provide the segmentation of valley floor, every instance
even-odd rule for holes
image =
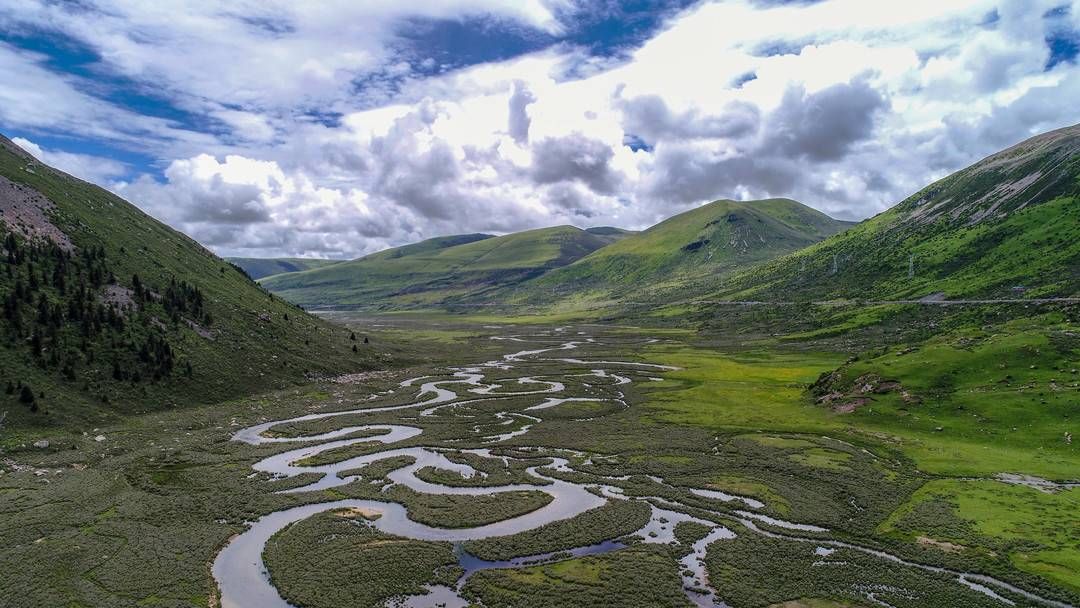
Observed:
[[[962,330],[910,347],[877,348],[853,358],[834,342],[810,336],[797,342],[596,324],[556,325],[446,317],[338,315],[337,320],[373,336],[373,343],[406,343],[425,352],[430,363],[407,369],[364,373],[230,403],[137,416],[113,427],[47,435],[48,447],[8,445],[0,456],[0,584],[10,606],[515,606],[705,606],[815,608],[850,606],[1080,606],[1079,454],[1070,437],[1077,417],[1077,334],[1066,319],[1055,317],[1002,325],[997,331]]]

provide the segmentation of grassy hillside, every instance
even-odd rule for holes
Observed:
[[[0,331],[0,416],[8,426],[92,423],[123,414],[197,403],[210,403],[251,391],[297,383],[309,376],[373,366],[375,355],[361,348],[354,354],[348,333],[319,320],[263,290],[240,271],[188,238],[151,218],[132,205],[105,190],[43,165],[5,139],[0,138],[0,300],[3,310]]]
[[[852,298],[899,299],[918,298],[939,292],[950,298],[975,297],[986,298],[1080,295],[1080,125],[1031,138],[928,186],[891,209],[835,237],[737,276],[719,292],[718,297],[732,299],[819,299]]]
[[[313,270],[270,277],[263,282],[267,288],[291,301],[310,306],[381,307],[410,307],[436,305],[467,296],[481,302],[492,289],[534,278],[551,269],[566,265],[606,245],[608,241],[603,237],[569,226],[560,226],[495,237],[484,235],[468,235],[435,239],[370,255],[359,259]]]
[[[685,295],[738,269],[794,251],[841,231],[849,225],[787,198],[745,202],[719,200],[670,218],[640,233],[630,235],[564,268],[554,271],[518,290],[507,298],[518,301],[544,301],[552,298],[579,297],[602,300],[617,298],[649,299],[674,290]]]
[[[337,263],[340,260],[334,260],[307,258],[261,258],[227,257],[227,261],[240,267],[253,279],[257,280],[271,275],[308,270],[322,267]]]

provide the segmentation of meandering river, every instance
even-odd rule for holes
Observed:
[[[378,516],[369,523],[382,532],[416,540],[460,542],[519,533],[570,518],[614,500],[648,501],[653,513],[649,523],[636,534],[644,542],[676,544],[673,531],[677,523],[690,520],[710,527],[707,535],[694,543],[680,563],[687,598],[699,607],[725,606],[709,584],[704,566],[706,551],[736,534],[716,521],[692,517],[684,505],[658,497],[627,497],[611,478],[594,483],[572,483],[551,475],[557,471],[574,471],[569,452],[537,447],[538,454],[548,457],[548,463],[527,468],[526,475],[545,485],[516,483],[501,486],[469,487],[443,485],[419,479],[416,472],[428,467],[455,472],[466,478],[484,473],[447,456],[451,452],[494,458],[491,449],[512,438],[524,436],[553,409],[572,402],[613,402],[620,407],[630,407],[621,388],[649,375],[661,375],[676,368],[639,361],[596,360],[566,355],[585,346],[595,346],[598,340],[582,333],[565,340],[566,328],[530,336],[494,336],[509,343],[535,343],[539,347],[513,352],[494,360],[452,369],[448,376],[411,378],[400,383],[396,391],[412,393],[413,398],[402,404],[312,414],[258,424],[238,431],[232,439],[254,445],[291,444],[298,446],[257,461],[252,470],[283,478],[316,473],[318,480],[283,492],[302,494],[357,482],[356,469],[390,458],[409,457],[414,461],[387,474],[388,481],[425,494],[485,495],[530,490],[548,493],[552,500],[540,509],[495,523],[469,528],[438,528],[411,521],[404,506],[390,501],[351,499],[308,504],[270,513],[251,523],[246,531],[231,539],[215,559],[212,570],[219,587],[221,608],[292,608],[273,585],[261,558],[264,547],[273,535],[293,523],[323,512],[341,509],[360,509]],[[916,564],[886,553],[829,538],[826,528],[773,518],[758,511],[767,505],[755,499],[694,487],[693,495],[740,506],[738,511],[718,511],[714,514],[736,521],[751,533],[816,544],[824,556],[839,547],[851,548],[901,564],[955,577],[956,582],[1008,606],[1013,602],[998,592],[1007,592],[1036,603],[1059,608],[1069,605],[1044,598],[988,576]],[[454,449],[439,445],[402,447],[395,444],[423,437],[423,428],[407,424],[352,424],[317,434],[293,437],[271,436],[267,433],[284,424],[339,418],[355,421],[356,417],[397,411],[410,418],[454,415],[455,407],[481,399],[506,399],[519,409],[496,412],[491,423],[509,430],[465,438],[491,448]],[[458,592],[472,572],[493,568],[513,568],[567,557],[567,552],[496,562],[482,561],[458,549],[459,559],[465,573],[456,588],[432,587],[429,594],[397,600],[409,606],[465,606]],[[301,464],[305,459],[348,446],[372,442],[384,445],[381,450],[327,464]],[[611,388],[604,397],[567,394],[570,380],[582,383],[591,378]],[[609,541],[570,550],[573,557],[622,549],[620,542]],[[564,375],[512,375],[515,365],[544,364]],[[867,600],[885,604],[868,591]]]

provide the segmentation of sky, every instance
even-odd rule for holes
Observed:
[[[141,0],[0,0],[0,131],[43,161],[110,189],[222,255],[350,258],[434,236],[476,232],[501,233],[562,224],[638,229],[711,200],[789,197],[843,220],[870,217],[955,170],[1035,134],[1080,122],[1080,0],[799,0],[625,0],[364,0],[145,1]]]

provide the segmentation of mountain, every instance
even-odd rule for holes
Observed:
[[[669,218],[642,232],[629,235],[565,267],[553,271],[527,285],[519,286],[504,296],[509,301],[540,302],[554,298],[582,298],[600,301],[616,299],[650,299],[664,293],[677,293],[683,297],[717,281],[727,274],[805,247],[843,230],[852,224],[836,220],[797,202],[785,198],[743,202],[719,200]]]
[[[640,232],[628,230],[615,227],[603,226],[605,227],[596,227],[586,228],[585,231],[603,239],[609,244]]]
[[[340,260],[317,259],[311,258],[264,258],[226,257],[225,260],[241,268],[253,279],[257,280],[271,275],[294,272],[298,272],[331,265],[339,262]]]
[[[353,353],[348,333],[315,318],[267,292],[240,271],[184,235],[160,223],[108,191],[44,165],[0,135],[0,307],[0,417],[14,425],[89,424],[123,414],[194,403],[211,403],[254,391],[301,382],[308,376],[371,366],[375,356],[363,350]]]
[[[715,294],[719,299],[806,300],[850,299],[985,298],[1080,296],[1080,125],[1035,136],[934,183],[890,209],[841,234],[736,276]]]
[[[378,307],[394,308],[438,305],[466,297],[482,300],[489,291],[508,284],[518,284],[570,263],[608,244],[611,239],[569,226],[559,226],[494,237],[480,234],[437,238],[317,269],[269,277],[262,283],[269,289],[283,297],[306,306]]]

